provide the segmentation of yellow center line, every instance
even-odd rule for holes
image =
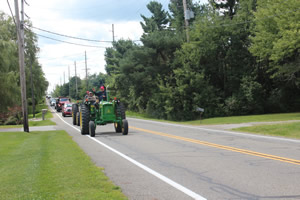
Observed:
[[[193,143],[207,146],[230,151],[237,152],[254,156],[266,158],[279,161],[293,164],[300,165],[300,160],[298,160],[282,157],[277,156],[268,154],[261,153],[253,151],[227,146],[217,144],[203,141],[198,140],[169,134],[155,131],[139,128],[130,126],[129,128],[132,129],[138,130],[144,132],[162,136],[175,139]]]

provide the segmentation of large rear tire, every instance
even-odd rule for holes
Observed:
[[[91,137],[95,137],[95,125],[94,121],[90,121],[89,124],[89,133]]]
[[[128,122],[125,118],[122,122],[123,122],[122,125],[122,133],[123,135],[127,135],[128,133]]]
[[[78,110],[78,105],[76,104],[72,104],[72,117],[73,125],[76,125],[76,118]]]
[[[123,104],[124,103],[119,103],[116,110],[117,111],[116,114],[118,118],[120,116],[122,120],[125,119],[126,119],[125,108]]]
[[[77,112],[76,115],[76,122],[77,126],[80,126],[80,112]]]
[[[82,104],[81,107],[80,117],[80,121],[81,133],[82,135],[89,134],[89,129],[90,115],[88,107],[86,104]]]

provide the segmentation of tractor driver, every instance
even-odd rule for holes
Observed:
[[[95,93],[95,89],[93,87],[93,91],[95,95],[99,98],[99,101],[104,100],[106,100],[106,94],[105,87],[104,86],[100,86],[100,91],[96,92]]]

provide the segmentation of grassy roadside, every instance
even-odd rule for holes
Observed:
[[[70,137],[65,131],[49,131],[47,132],[33,132],[29,133],[11,132],[4,132],[0,133],[0,188],[0,199],[108,199],[127,199],[120,190],[120,188],[112,184],[104,174],[101,169],[95,166],[90,159]]]
[[[53,118],[53,114],[52,114],[50,109],[49,109],[47,105],[43,104],[38,104],[40,105],[36,105],[35,112],[36,110],[35,118],[42,118],[42,109],[46,109],[48,110],[45,116],[46,120],[47,119]],[[32,110],[32,106],[29,106],[28,110],[29,110],[28,118],[31,119],[33,118]]]
[[[237,131],[252,133],[263,135],[278,136],[283,137],[300,139],[300,123],[298,122],[294,123],[286,123],[282,124],[264,125],[252,126],[248,127],[244,127],[232,129],[232,130]]]
[[[251,122],[262,122],[281,121],[296,120],[300,120],[300,113],[294,113],[274,114],[255,115],[243,116],[223,117],[210,118],[206,119],[200,120],[187,121],[179,122],[164,120],[160,120],[148,117],[147,115],[133,112],[129,111],[126,111],[126,115],[129,117],[133,117],[143,119],[148,119],[167,122],[172,123],[184,124],[189,125],[208,125],[229,124],[235,124]]]
[[[45,120],[34,121],[32,112],[29,112],[28,116],[29,122],[29,126],[44,126],[55,125],[57,124],[49,119],[53,118],[53,113],[52,115],[51,110],[49,110],[48,106],[43,104],[40,104],[36,106],[36,111],[35,118],[37,119],[41,119],[42,117],[42,109],[46,109],[48,110],[45,116]],[[20,128],[24,126],[22,125],[0,125],[0,129],[11,128]],[[32,107],[30,105],[28,109],[30,111],[32,111]]]
[[[188,125],[209,125],[232,124],[236,124],[252,122],[270,122],[294,120],[300,120],[300,113],[295,113],[273,114],[258,115],[244,116],[221,117],[198,120],[181,122],[177,122],[164,120],[159,120],[151,118],[144,114],[135,113],[130,111],[126,112],[127,116],[132,117],[143,119],[149,119],[157,121],[161,121],[170,123],[174,123]],[[232,129],[234,131],[245,132],[263,135],[267,135],[284,137],[300,139],[300,122],[293,123],[285,123],[269,125],[263,125],[244,127],[240,128]]]
[[[43,121],[29,121],[28,124],[29,122],[29,127],[34,126],[46,126],[55,125],[57,124],[49,119],[47,119]],[[22,125],[2,125],[1,124],[0,129],[13,128],[20,128],[24,126]]]

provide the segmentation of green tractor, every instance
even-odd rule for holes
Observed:
[[[123,105],[119,100],[115,98],[114,100],[110,101],[109,97],[109,93],[107,90],[106,95],[106,101],[102,100],[102,101],[94,97],[88,97],[83,100],[83,102],[72,105],[72,116],[73,124],[80,126],[81,130],[81,134],[84,135],[88,134],[92,137],[94,137],[97,124],[98,125],[105,125],[110,123],[114,123],[115,131],[124,135],[128,135],[128,121],[126,120],[125,109]]]

